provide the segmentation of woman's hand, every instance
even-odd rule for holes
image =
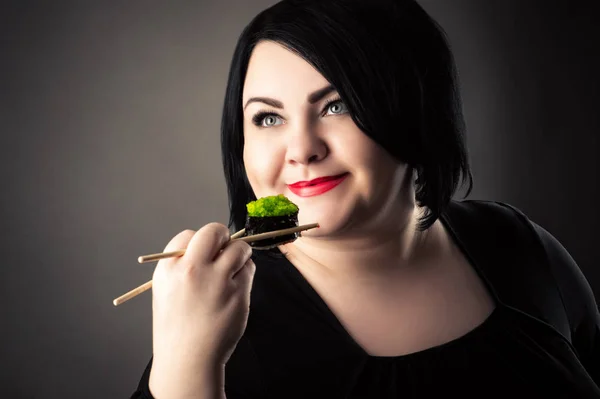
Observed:
[[[181,392],[195,389],[201,376],[213,375],[224,367],[246,328],[249,311],[251,288],[256,266],[251,259],[252,249],[247,243],[238,240],[230,241],[229,229],[222,224],[211,223],[197,231],[187,230],[178,234],[169,243],[163,252],[186,249],[186,253],[182,257],[159,260],[153,276],[153,363],[150,378],[150,387],[154,395]]]

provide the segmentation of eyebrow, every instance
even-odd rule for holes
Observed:
[[[308,101],[310,104],[314,104],[332,92],[337,91],[333,85],[330,85],[315,91],[308,96]],[[272,98],[264,97],[250,97],[244,106],[244,111],[250,103],[257,102],[261,102],[271,106],[275,108],[282,109],[284,104],[280,101]]]

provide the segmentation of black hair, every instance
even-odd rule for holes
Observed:
[[[232,58],[224,102],[221,130],[222,157],[229,199],[230,215],[229,226],[238,231],[245,226],[246,204],[257,199],[246,176],[243,160],[244,135],[243,128],[242,91],[250,56],[256,44],[262,40],[274,41],[297,54],[317,69],[337,90],[355,123],[362,131],[399,161],[408,165],[418,176],[415,185],[417,205],[426,207],[426,213],[419,221],[418,228],[423,231],[430,227],[444,211],[461,182],[468,185],[465,197],[469,195],[473,184],[464,135],[464,121],[454,58],[444,31],[414,0],[283,0],[258,14],[241,33]]]

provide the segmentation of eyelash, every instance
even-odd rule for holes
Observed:
[[[252,123],[259,127],[264,127],[262,124],[263,120],[268,116],[282,117],[275,112],[269,111],[260,111],[252,117]],[[338,102],[342,102],[341,97],[337,97],[331,99],[327,101],[322,112],[322,114],[328,110],[329,106],[333,104]]]

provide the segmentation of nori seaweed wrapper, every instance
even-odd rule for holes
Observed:
[[[247,236],[294,227],[298,226],[298,212],[292,213],[294,214],[283,216],[270,216],[260,217],[246,216],[245,235]],[[249,243],[250,246],[257,249],[269,249],[293,241],[300,236],[300,232],[285,235],[252,242]]]

